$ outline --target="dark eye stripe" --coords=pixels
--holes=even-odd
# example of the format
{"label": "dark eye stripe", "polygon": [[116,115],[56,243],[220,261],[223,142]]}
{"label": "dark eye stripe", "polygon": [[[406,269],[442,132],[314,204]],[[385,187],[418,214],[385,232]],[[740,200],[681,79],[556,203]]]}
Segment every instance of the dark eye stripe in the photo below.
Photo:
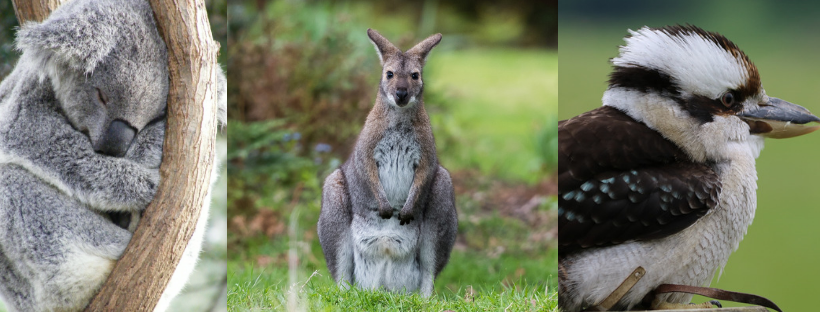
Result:
{"label": "dark eye stripe", "polygon": [[743,102],[752,90],[750,87],[741,91],[730,90],[730,93],[733,100],[730,105],[724,105],[722,95],[716,99],[709,98],[704,96],[694,96],[687,98],[680,98],[681,92],[677,85],[673,83],[670,76],[656,69],[652,69],[639,66],[624,67],[616,66],[610,76],[609,82],[610,88],[617,87],[644,92],[655,92],[659,94],[664,94],[676,100],[680,107],[689,113],[689,115],[702,123],[712,122],[715,115],[736,114],[741,107],[733,104]]}
{"label": "dark eye stripe", "polygon": [[628,67],[616,66],[610,76],[609,83],[610,87],[619,87],[636,90],[643,92],[654,91],[662,94],[667,92],[669,95],[678,96],[681,91],[673,83],[670,76],[656,69],[652,69],[639,66],[632,66]]}

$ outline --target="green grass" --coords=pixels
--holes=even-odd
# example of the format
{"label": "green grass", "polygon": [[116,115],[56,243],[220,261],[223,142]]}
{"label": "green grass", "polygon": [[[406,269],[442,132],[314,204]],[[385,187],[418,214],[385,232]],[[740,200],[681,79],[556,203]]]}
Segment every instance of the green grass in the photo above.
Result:
{"label": "green grass", "polygon": [[450,170],[477,168],[483,173],[505,179],[533,182],[543,179],[543,173],[539,174],[539,159],[535,148],[536,130],[546,125],[548,116],[553,116],[557,110],[558,59],[554,51],[536,50],[489,49],[473,49],[460,51],[436,51],[431,54],[424,71],[427,94],[435,94],[434,98],[425,98],[426,105],[434,110],[437,104],[444,102],[450,114],[430,114],[437,140],[441,163]]}
{"label": "green grass", "polygon": [[[820,167],[816,160],[820,147],[820,134],[815,133],[782,141],[769,139],[757,162],[758,175],[757,208],[754,222],[737,250],[730,258],[720,279],[715,279],[711,286],[733,291],[752,293],[769,298],[786,311],[816,311],[814,300],[816,285],[820,275],[817,265],[820,260],[820,250],[815,242],[820,235],[820,228],[816,223],[820,216],[820,194],[816,177],[820,176]],[[565,119],[599,106],[610,68],[607,61],[616,55],[628,27],[634,29],[645,24],[652,26],[689,22],[708,30],[720,32],[743,49],[757,66],[767,94],[805,106],[816,114],[820,112],[817,90],[820,80],[817,74],[820,64],[816,57],[817,35],[807,30],[786,28],[794,25],[768,20],[738,18],[703,20],[682,16],[660,18],[657,14],[640,19],[599,24],[562,19],[559,37],[561,68],[559,118]],[[741,2],[721,1],[708,4],[744,7]],[[697,12],[726,12],[701,8]],[[741,306],[733,303],[724,302],[725,306]],[[696,297],[695,302],[707,300]]]}
{"label": "green grass", "polygon": [[230,311],[258,311],[262,310],[289,311],[440,311],[448,310],[465,311],[557,311],[556,293],[546,287],[524,286],[498,286],[494,289],[475,287],[468,285],[454,291],[438,292],[430,298],[423,298],[416,294],[411,295],[360,289],[353,287],[343,289],[337,286],[329,276],[327,272],[315,271],[308,276],[301,274],[289,281],[280,277],[288,274],[284,268],[267,270],[260,270],[251,265],[233,262],[229,264],[228,282],[230,286],[228,296],[228,305]]}
{"label": "green grass", "polygon": [[[418,311],[439,311],[446,308],[458,311],[502,310],[512,304],[511,311],[552,311],[556,305],[556,249],[526,243],[530,231],[522,220],[501,217],[494,213],[481,213],[476,201],[460,196],[457,200],[460,204],[459,234],[465,245],[453,251],[448,265],[436,279],[434,298],[429,300],[413,295],[381,294],[377,292],[358,291],[340,292],[330,277],[316,234],[316,217],[318,213],[318,203],[309,203],[281,211],[283,220],[287,220],[288,230],[272,238],[256,237],[246,239],[244,248],[229,251],[228,272],[228,305],[232,311],[259,310],[288,310],[287,300],[292,284],[306,290],[300,293],[300,304],[312,310],[355,311],[380,311],[395,309]],[[477,293],[474,302],[466,302],[462,299],[469,288]],[[549,212],[555,212],[551,207],[540,207]]]}

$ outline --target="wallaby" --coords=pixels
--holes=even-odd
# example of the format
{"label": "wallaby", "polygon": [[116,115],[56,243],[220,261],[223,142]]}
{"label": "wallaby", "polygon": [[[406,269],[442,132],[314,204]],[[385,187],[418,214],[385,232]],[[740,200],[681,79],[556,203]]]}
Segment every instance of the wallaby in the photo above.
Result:
{"label": "wallaby", "polygon": [[456,238],[457,220],[453,188],[449,172],[438,164],[431,126],[422,101],[423,86],[422,69],[428,54],[441,40],[441,34],[432,35],[404,53],[373,29],[368,29],[367,34],[376,48],[383,68],[376,102],[369,114],[351,156],[341,167],[328,176],[323,187],[322,206],[318,224],[318,233],[329,270],[337,283],[344,287],[350,284],[367,289],[383,288],[389,291],[420,292],[422,296],[429,297],[433,290],[433,281],[447,263]]}

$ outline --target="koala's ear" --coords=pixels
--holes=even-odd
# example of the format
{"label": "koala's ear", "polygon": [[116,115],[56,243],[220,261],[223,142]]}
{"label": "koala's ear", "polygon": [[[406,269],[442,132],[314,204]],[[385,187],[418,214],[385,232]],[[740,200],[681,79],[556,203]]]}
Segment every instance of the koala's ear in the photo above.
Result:
{"label": "koala's ear", "polygon": [[66,10],[57,10],[51,16],[41,23],[31,22],[25,23],[17,33],[16,45],[18,50],[24,53],[29,53],[33,56],[40,59],[43,65],[56,61],[73,69],[87,73],[91,72],[117,44],[117,28],[108,21],[98,12],[94,10],[85,10],[78,12],[72,8],[66,8]]}
{"label": "koala's ear", "polygon": [[367,32],[368,36],[375,47],[380,59],[381,64],[384,65],[385,61],[397,53],[400,53],[400,50],[394,45],[376,31],[368,28]]}
{"label": "koala's ear", "polygon": [[432,35],[422,41],[406,52],[407,54],[417,56],[420,61],[423,66],[426,61],[427,56],[432,49],[441,41],[442,37],[443,36],[439,33]]}

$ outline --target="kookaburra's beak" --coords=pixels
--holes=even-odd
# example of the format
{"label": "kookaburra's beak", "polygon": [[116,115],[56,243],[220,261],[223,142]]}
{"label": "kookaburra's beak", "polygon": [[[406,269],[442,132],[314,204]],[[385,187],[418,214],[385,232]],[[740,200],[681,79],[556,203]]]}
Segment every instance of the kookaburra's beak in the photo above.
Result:
{"label": "kookaburra's beak", "polygon": [[820,128],[820,118],[812,114],[804,107],[773,97],[769,97],[769,101],[761,104],[755,109],[741,112],[737,115],[749,124],[751,133],[771,138],[788,138],[802,135],[810,133]]}

